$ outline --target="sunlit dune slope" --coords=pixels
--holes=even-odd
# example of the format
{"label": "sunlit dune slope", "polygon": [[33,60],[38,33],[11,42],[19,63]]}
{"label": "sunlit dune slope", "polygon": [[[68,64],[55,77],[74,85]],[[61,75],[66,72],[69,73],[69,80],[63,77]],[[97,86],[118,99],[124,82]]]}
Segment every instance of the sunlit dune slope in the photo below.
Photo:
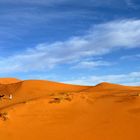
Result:
{"label": "sunlit dune slope", "polygon": [[16,83],[20,81],[19,79],[13,78],[0,78],[0,84],[7,84]]}
{"label": "sunlit dune slope", "polygon": [[[7,97],[8,99],[8,95],[13,95],[13,100],[9,101],[11,102],[6,102],[7,100],[5,99],[1,101],[1,105],[0,108],[3,108],[5,105],[8,106],[11,104],[15,104],[28,101],[31,100],[37,99],[39,98],[48,97],[52,95],[61,93],[62,94],[66,92],[70,92],[68,93],[74,92],[78,92],[88,88],[88,86],[78,86],[66,84],[54,82],[42,80],[27,80],[23,81],[20,81],[15,83],[7,84],[1,84],[0,87],[0,95],[4,95],[6,99]],[[10,79],[9,83],[11,81]]]}
{"label": "sunlit dune slope", "polygon": [[[108,140],[136,140],[140,139],[140,132],[139,134],[140,126],[140,87],[132,87],[119,85],[108,83],[101,83],[95,86],[82,86],[72,85],[48,81],[36,80],[28,80],[22,81],[18,80],[15,82],[9,82],[6,84],[0,84],[0,95],[5,95],[1,97],[0,104],[0,139],[5,140],[42,140],[46,139],[53,140]],[[9,99],[9,95],[12,95],[12,99]]]}
{"label": "sunlit dune slope", "polygon": [[119,91],[120,92],[124,92],[128,90],[131,91],[132,89],[132,91],[136,90],[136,91],[140,89],[140,86],[127,86],[116,84],[109,83],[105,82],[101,83],[96,85],[97,86],[92,86],[91,88],[87,89],[88,92],[92,91],[90,92],[94,91],[95,93],[95,91],[100,92],[102,91],[103,93],[107,91],[107,93],[118,92]]}

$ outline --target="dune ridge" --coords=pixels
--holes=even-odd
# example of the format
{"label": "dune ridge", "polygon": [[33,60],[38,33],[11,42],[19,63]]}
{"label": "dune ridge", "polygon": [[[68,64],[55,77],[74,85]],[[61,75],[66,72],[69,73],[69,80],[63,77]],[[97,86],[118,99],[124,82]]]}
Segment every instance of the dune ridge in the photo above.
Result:
{"label": "dune ridge", "polygon": [[[54,95],[65,93],[90,93],[94,92],[95,96],[99,91],[101,96],[102,94],[107,96],[110,92],[115,92],[117,91],[119,93],[124,92],[122,91],[126,92],[126,90],[131,91],[133,91],[133,93],[137,94],[137,89],[139,92],[140,88],[140,87],[119,85],[120,84],[114,84],[106,82],[100,83],[94,86],[84,86],[68,84],[56,82],[45,80],[21,80],[14,78],[1,78],[0,81],[1,85],[0,83],[0,95],[3,95],[8,98],[7,96],[11,94],[12,94],[14,98],[13,101],[7,103],[7,105],[5,103],[5,101],[3,105],[2,103],[0,108],[3,108],[4,110],[4,106],[7,106],[9,107],[11,103],[11,105],[16,103],[16,104],[24,102],[31,100],[36,99],[47,97],[51,97],[49,96]],[[107,95],[104,93],[108,92]]]}
{"label": "dune ridge", "polygon": [[0,78],[0,84],[10,84],[19,82],[22,81],[16,78]]}
{"label": "dune ridge", "polygon": [[[140,87],[136,87],[126,86],[109,83],[104,82],[94,86],[84,86],[67,84],[44,80],[20,80],[13,78],[2,78],[0,81],[0,95],[3,95],[0,100],[0,139],[5,140],[29,140],[33,139],[36,140],[40,139],[59,140],[94,140],[92,139],[101,140],[121,140],[125,139],[130,140],[136,140],[140,138],[139,130],[140,128],[140,95]],[[9,99],[9,95],[12,95],[13,99]]]}

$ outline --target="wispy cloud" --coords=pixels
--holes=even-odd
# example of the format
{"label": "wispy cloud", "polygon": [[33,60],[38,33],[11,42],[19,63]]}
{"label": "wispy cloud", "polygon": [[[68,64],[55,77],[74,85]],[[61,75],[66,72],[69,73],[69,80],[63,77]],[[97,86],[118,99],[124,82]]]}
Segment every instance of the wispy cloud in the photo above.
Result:
{"label": "wispy cloud", "polygon": [[135,0],[125,0],[126,4],[130,7],[134,9],[140,8],[139,7],[139,5],[135,3]]}
{"label": "wispy cloud", "polygon": [[[104,55],[116,50],[140,47],[140,20],[136,20],[132,19],[133,20],[125,20],[108,22],[103,24],[101,24],[94,26],[89,30],[88,30],[86,34],[82,36],[78,36],[72,37],[69,39],[65,41],[58,41],[50,44],[48,43],[42,43],[38,44],[35,48],[30,48],[30,47],[26,50],[17,55],[16,54],[5,58],[1,58],[0,61],[0,73],[5,72],[26,71],[38,71],[45,70],[49,68],[53,68],[58,65],[64,64],[75,63],[76,60],[83,60],[86,58],[93,56],[95,57]],[[81,66],[86,62],[84,62],[84,60],[81,64]],[[95,65],[95,62],[92,62],[92,65]]]}
{"label": "wispy cloud", "polygon": [[31,1],[27,0],[19,0],[21,1],[17,0],[12,1],[10,0],[1,0],[0,3],[3,4],[15,4],[19,5],[24,4],[30,4],[37,5],[35,4],[42,5],[50,5],[59,3],[64,2],[67,0],[56,0],[58,1],[54,0],[29,0]]}
{"label": "wispy cloud", "polygon": [[69,81],[65,81],[63,82],[74,84],[89,85],[95,85],[102,82],[106,82],[117,83],[127,85],[136,85],[134,86],[139,85],[140,87],[140,72],[132,72],[130,73],[124,74],[108,75],[92,76],[88,76],[82,77],[78,79],[79,78]]}
{"label": "wispy cloud", "polygon": [[120,58],[122,60],[140,60],[140,54],[137,54],[133,55],[125,55]]}
{"label": "wispy cloud", "polygon": [[[47,8],[44,11],[44,8],[32,7],[27,7],[22,6],[21,8],[13,8],[1,9],[0,12],[0,22],[1,20],[0,27],[0,47],[2,46],[1,44],[5,42],[6,46],[5,44],[6,48],[8,46],[7,43],[13,43],[15,40],[15,44],[16,42],[21,40],[28,44],[28,38],[26,38],[27,36],[31,38],[32,39],[37,36],[38,40],[43,36],[43,38],[45,38],[44,33],[48,34],[46,36],[50,34],[47,32],[52,32],[52,30],[61,30],[61,31],[67,27],[62,23],[66,21],[66,20],[71,21],[77,20],[79,19],[81,20],[90,18],[91,13],[93,16],[94,14],[94,18],[91,19],[97,18],[95,16],[95,13],[91,11],[79,9],[80,10],[66,10],[66,11],[55,9],[50,9],[46,10]],[[78,26],[77,23],[78,25],[77,21],[74,25],[74,26]],[[61,22],[61,25],[58,25],[60,24],[59,22]],[[55,24],[57,23],[58,21],[58,24]],[[34,33],[34,34],[32,33],[33,31]],[[40,35],[40,36],[38,35],[39,33]],[[23,40],[26,39],[25,41]],[[42,33],[41,31],[42,29]]]}
{"label": "wispy cloud", "polygon": [[92,60],[94,61],[88,61],[84,60],[86,61],[82,61],[73,66],[72,68],[77,69],[82,69],[80,68],[85,69],[92,68],[93,69],[94,68],[107,66],[111,66],[112,64],[109,62],[104,61],[100,60],[96,61]]}
{"label": "wispy cloud", "polygon": [[0,3],[3,4],[15,4],[19,5],[24,4],[41,5],[47,5],[51,6],[49,5],[62,4],[60,3],[65,4],[74,4],[87,5],[88,3],[88,6],[103,6],[101,7],[105,6],[109,6],[112,5],[116,6],[116,4],[119,4],[124,2],[126,0],[117,0],[119,1],[113,0],[108,0],[104,1],[100,0],[86,0],[88,1],[80,0],[75,0],[77,1],[73,0],[29,0],[31,1],[27,0],[19,0],[21,1],[17,0],[12,1],[10,0],[1,0]]}

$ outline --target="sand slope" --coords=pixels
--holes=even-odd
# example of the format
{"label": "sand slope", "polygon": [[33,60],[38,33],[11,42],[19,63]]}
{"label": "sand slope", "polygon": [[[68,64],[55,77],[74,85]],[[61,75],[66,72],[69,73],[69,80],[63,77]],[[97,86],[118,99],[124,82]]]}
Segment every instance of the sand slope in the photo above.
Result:
{"label": "sand slope", "polygon": [[[132,87],[113,84],[107,83],[102,83],[95,86],[78,86],[59,83],[49,81],[35,80],[28,80],[24,81],[8,79],[2,79],[0,82],[0,95],[5,95],[0,101],[0,139],[3,140],[38,140],[42,140],[46,139],[51,140],[106,140],[136,140],[140,139],[140,132],[139,134],[140,126],[140,87]],[[13,95],[13,99],[11,100],[7,97],[11,94]]]}
{"label": "sand slope", "polygon": [[0,78],[0,84],[8,84],[20,82],[20,80],[16,78]]}

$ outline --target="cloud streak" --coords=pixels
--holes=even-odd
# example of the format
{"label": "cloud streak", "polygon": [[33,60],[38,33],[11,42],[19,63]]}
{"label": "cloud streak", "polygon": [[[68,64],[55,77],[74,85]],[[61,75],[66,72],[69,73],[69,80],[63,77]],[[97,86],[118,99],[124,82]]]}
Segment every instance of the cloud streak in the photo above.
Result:
{"label": "cloud streak", "polygon": [[40,1],[36,0],[29,0],[31,1],[27,0],[19,0],[21,1],[17,0],[12,1],[10,0],[1,0],[0,3],[3,4],[14,4],[18,5],[25,4],[40,5],[50,5],[54,4],[52,5],[56,4],[67,1],[65,0],[56,0],[58,1],[54,0],[38,0]]}
{"label": "cloud streak", "polygon": [[64,82],[72,84],[90,85],[95,85],[100,83],[103,82],[117,83],[120,84],[136,86],[136,85],[140,86],[140,72],[130,72],[132,73],[124,74],[108,75],[92,76],[88,76],[79,78],[78,80],[78,78],[74,80],[68,81],[64,81]]}
{"label": "cloud streak", "polygon": [[76,0],[78,1],[72,0],[56,0],[58,1],[54,0],[29,0],[31,1],[27,0],[19,0],[21,1],[17,0],[12,1],[10,0],[1,0],[0,3],[3,4],[15,4],[19,5],[23,4],[34,5],[49,5],[47,6],[58,4],[75,4],[79,5],[80,2],[80,5],[87,5],[88,3],[88,6],[108,6],[112,5],[116,6],[117,3],[117,5],[124,2],[126,0],[117,0],[119,1],[113,0],[108,0],[104,1],[100,0],[96,1],[98,0],[86,0],[88,1],[80,0]]}
{"label": "cloud streak", "polygon": [[122,60],[140,60],[140,54],[137,54],[133,55],[125,55],[120,58]]}
{"label": "cloud streak", "polygon": [[[108,22],[103,24],[95,25],[89,30],[88,30],[86,34],[82,36],[78,36],[72,37],[69,39],[65,41],[59,41],[49,44],[51,43],[41,43],[39,44],[34,48],[27,47],[29,48],[17,55],[16,54],[5,58],[1,58],[0,61],[0,73],[7,72],[37,71],[46,70],[52,68],[53,68],[58,65],[67,64],[73,64],[77,63],[77,65],[81,65],[81,66],[85,63],[84,59],[86,59],[90,57],[96,57],[111,53],[112,51],[116,51],[122,49],[139,48],[140,46],[140,20],[136,20],[132,19],[133,20],[125,20]],[[96,62],[89,63],[93,65],[96,64],[94,63]]]}
{"label": "cloud streak", "polygon": [[73,66],[72,68],[77,69],[89,69],[87,68],[92,69],[90,68],[94,69],[93,68],[101,67],[104,66],[102,67],[107,66],[111,66],[112,64],[108,62],[100,60],[96,61],[92,60],[94,61],[89,60],[91,61],[85,61],[87,60],[83,61],[82,61]]}

